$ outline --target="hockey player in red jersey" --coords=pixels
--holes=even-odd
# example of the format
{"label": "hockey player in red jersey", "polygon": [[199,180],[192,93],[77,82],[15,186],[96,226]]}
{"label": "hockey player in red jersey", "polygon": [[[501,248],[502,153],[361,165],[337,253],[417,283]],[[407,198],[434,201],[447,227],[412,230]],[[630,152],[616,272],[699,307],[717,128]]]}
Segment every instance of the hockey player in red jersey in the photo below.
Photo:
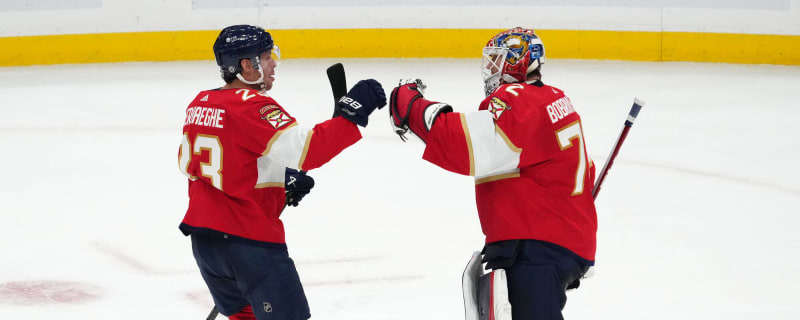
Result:
{"label": "hockey player in red jersey", "polygon": [[[314,184],[305,182],[303,171],[320,167],[362,137],[357,125],[366,126],[369,114],[386,104],[385,94],[380,84],[372,79],[359,81],[336,106],[336,117],[309,128],[301,126],[277,101],[266,93],[273,85],[278,50],[269,33],[258,27],[246,25],[235,25],[222,30],[212,48],[226,84],[220,88],[200,92],[187,108],[182,141],[178,156],[180,169],[189,179],[189,206],[179,229],[186,235],[190,235],[194,256],[219,312],[233,319],[271,319],[294,320],[310,318],[310,314],[306,298],[293,262],[288,256],[280,214],[286,204],[294,205]],[[287,197],[287,191],[300,192],[292,197]],[[301,182],[306,186],[295,186]]]}
{"label": "hockey player in red jersey", "polygon": [[[541,67],[545,60],[544,44],[532,29],[514,28],[492,37],[483,50],[482,67],[486,97],[475,112],[457,113],[447,104],[428,100],[423,96],[424,85],[419,80],[401,84],[391,92],[390,113],[397,133],[402,137],[409,130],[425,142],[424,159],[452,172],[474,176],[477,208],[486,243],[482,254],[487,269],[502,270],[507,278],[507,293],[511,311],[504,314],[496,308],[506,308],[495,299],[490,307],[466,312],[468,319],[479,319],[491,312],[493,319],[507,318],[513,314],[513,320],[542,319],[562,319],[561,312],[566,302],[565,289],[577,286],[580,278],[594,262],[597,221],[592,195],[595,168],[587,155],[580,117],[562,90],[545,84],[541,80]],[[465,300],[475,294],[465,291]]]}

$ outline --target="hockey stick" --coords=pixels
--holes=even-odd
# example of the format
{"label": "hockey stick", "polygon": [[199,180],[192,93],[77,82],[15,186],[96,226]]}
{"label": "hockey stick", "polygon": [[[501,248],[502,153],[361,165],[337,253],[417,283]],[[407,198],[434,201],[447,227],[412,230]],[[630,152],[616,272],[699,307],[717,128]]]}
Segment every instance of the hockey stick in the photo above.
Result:
{"label": "hockey stick", "polygon": [[216,318],[219,313],[215,306],[214,306],[206,319],[207,320],[212,320],[216,319]]}
{"label": "hockey stick", "polygon": [[593,194],[592,192],[593,200],[597,198],[601,186],[618,153],[632,126],[645,102],[635,97],[633,105],[629,112],[623,128],[615,144],[609,157],[606,159],[606,163],[601,171],[593,189]]}
{"label": "hockey stick", "polygon": [[[347,95],[347,89],[345,72],[342,63],[336,63],[327,68],[326,72],[330,83],[331,88],[333,95],[335,105],[341,97]],[[334,108],[334,112],[332,118],[338,116],[338,109]]]}
{"label": "hockey stick", "polygon": [[327,68],[326,72],[330,83],[333,95],[335,101],[337,101],[343,96],[347,94],[346,79],[345,72],[342,63],[337,63]]}

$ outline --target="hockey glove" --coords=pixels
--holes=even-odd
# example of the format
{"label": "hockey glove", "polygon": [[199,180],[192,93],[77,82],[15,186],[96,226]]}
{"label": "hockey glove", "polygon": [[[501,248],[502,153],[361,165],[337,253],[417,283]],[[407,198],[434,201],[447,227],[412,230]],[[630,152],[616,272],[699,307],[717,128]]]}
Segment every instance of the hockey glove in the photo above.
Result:
{"label": "hockey glove", "polygon": [[386,100],[385,93],[380,83],[373,79],[369,79],[360,81],[350,89],[346,96],[341,97],[336,105],[336,111],[343,117],[363,127],[367,126],[369,115],[377,108],[379,109],[386,105]]}
{"label": "hockey glove", "polygon": [[444,103],[435,102],[424,99],[423,94],[425,86],[420,79],[409,81],[401,81],[399,86],[392,91],[390,101],[390,112],[392,123],[396,133],[400,136],[401,140],[406,141],[405,133],[410,129],[414,134],[427,143],[427,138],[435,120],[439,114],[453,111],[451,106]]}
{"label": "hockey glove", "polygon": [[285,179],[286,205],[296,207],[305,195],[306,196],[314,186],[314,179],[307,175],[305,171],[300,171],[287,167],[285,171]]}

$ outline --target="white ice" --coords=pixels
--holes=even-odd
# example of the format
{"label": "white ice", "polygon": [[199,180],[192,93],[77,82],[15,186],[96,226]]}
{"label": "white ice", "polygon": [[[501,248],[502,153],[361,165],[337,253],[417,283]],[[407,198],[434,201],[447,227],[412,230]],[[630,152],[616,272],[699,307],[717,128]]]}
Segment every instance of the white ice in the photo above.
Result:
{"label": "white ice", "polygon": [[[598,165],[604,163],[635,96],[647,101],[597,199],[599,220],[597,274],[567,296],[566,319],[799,319],[798,290],[800,286],[800,171],[797,163],[800,153],[795,127],[800,117],[800,68],[791,66],[551,60],[544,66],[545,81],[566,91],[583,119],[589,153]],[[213,304],[191,256],[190,242],[177,229],[187,206],[186,183],[176,164],[184,110],[197,91],[221,85],[214,61],[193,62],[72,65],[0,68],[0,285],[11,283],[64,282],[88,286],[97,298],[80,303],[27,300],[36,294],[0,299],[0,319],[204,319]],[[315,319],[463,319],[460,276],[471,253],[484,244],[475,208],[472,178],[452,174],[421,160],[422,142],[403,143],[390,130],[386,108],[371,118],[364,139],[312,174],[318,184],[300,206],[283,212],[290,255],[295,259]],[[376,77],[389,91],[400,78],[421,77],[429,86],[427,98],[451,103],[457,111],[474,111],[483,96],[478,59],[300,59],[282,61],[271,95],[304,124],[322,122],[331,115],[332,99],[324,69],[334,62],[344,61],[350,86],[358,79]]]}

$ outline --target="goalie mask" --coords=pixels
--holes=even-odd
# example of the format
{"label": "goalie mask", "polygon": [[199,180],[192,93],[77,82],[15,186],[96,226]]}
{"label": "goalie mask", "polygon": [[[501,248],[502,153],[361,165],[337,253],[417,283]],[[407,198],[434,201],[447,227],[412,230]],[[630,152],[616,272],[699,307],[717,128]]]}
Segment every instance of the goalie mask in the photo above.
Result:
{"label": "goalie mask", "polygon": [[543,43],[533,30],[517,27],[497,34],[484,46],[482,57],[482,73],[485,92],[488,97],[501,83],[514,83],[526,81],[528,74],[540,68],[545,60],[545,52]]}

